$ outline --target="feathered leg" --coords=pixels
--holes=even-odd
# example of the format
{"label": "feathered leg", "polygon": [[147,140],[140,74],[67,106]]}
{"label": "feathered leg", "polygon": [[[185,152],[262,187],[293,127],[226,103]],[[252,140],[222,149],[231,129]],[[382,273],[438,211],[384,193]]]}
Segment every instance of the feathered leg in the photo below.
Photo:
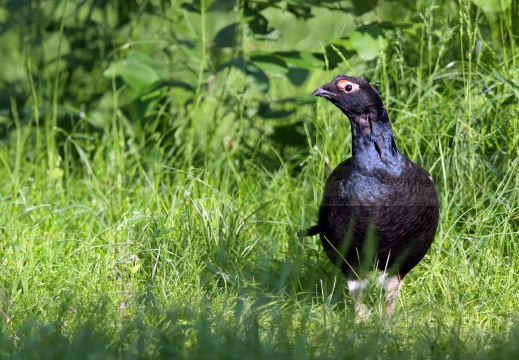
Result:
{"label": "feathered leg", "polygon": [[369,317],[370,313],[369,309],[366,305],[362,303],[363,290],[368,287],[369,283],[369,279],[357,279],[353,280],[348,280],[348,290],[354,301],[355,307],[355,311],[357,319],[357,322],[364,321]]}
{"label": "feathered leg", "polygon": [[388,276],[388,273],[383,273],[378,280],[382,287],[385,292],[386,298],[386,309],[388,317],[391,318],[394,308],[395,301],[397,297],[401,284],[402,279],[397,275]]}

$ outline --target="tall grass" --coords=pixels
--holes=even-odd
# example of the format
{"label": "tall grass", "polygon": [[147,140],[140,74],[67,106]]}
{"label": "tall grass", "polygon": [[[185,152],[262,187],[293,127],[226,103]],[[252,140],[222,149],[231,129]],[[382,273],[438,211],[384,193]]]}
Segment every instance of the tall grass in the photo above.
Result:
{"label": "tall grass", "polygon": [[[308,147],[302,150],[273,141],[271,120],[248,121],[248,113],[262,97],[252,91],[236,91],[232,84],[246,81],[244,74],[231,70],[207,88],[203,70],[207,54],[202,54],[194,103],[184,111],[175,108],[172,128],[166,131],[160,123],[169,110],[166,105],[145,119],[130,122],[118,106],[119,90],[113,80],[111,120],[103,132],[81,133],[81,120],[72,129],[59,127],[56,79],[45,75],[58,68],[37,69],[26,52],[26,66],[30,87],[31,122],[23,123],[12,108],[13,127],[0,144],[0,305],[6,319],[0,318],[0,358],[297,358],[515,358],[519,351],[517,272],[519,222],[518,105],[519,84],[512,7],[491,21],[494,36],[511,41],[497,50],[487,44],[475,52],[483,38],[474,6],[462,0],[450,22],[438,20],[442,12],[419,8],[423,22],[414,39],[396,31],[391,53],[381,55],[371,68],[361,62],[343,63],[339,69],[314,72],[302,87],[289,86],[284,79],[271,78],[270,101],[306,93],[353,66],[358,75],[365,75],[382,92],[400,150],[432,173],[441,197],[441,220],[436,240],[425,259],[406,278],[393,317],[389,323],[375,311],[381,304],[380,288],[372,287],[368,301],[375,310],[367,322],[356,324],[343,276],[328,262],[317,238],[296,239],[296,231],[314,224],[324,182],[332,167],[351,155],[349,121],[330,104],[321,101],[300,107],[285,122],[302,119]],[[171,147],[170,137],[181,137],[183,146]],[[164,104],[175,104],[174,95],[168,94]],[[222,102],[226,94],[235,100],[230,105]],[[202,25],[210,16],[202,11]],[[40,134],[38,121],[46,131]],[[418,49],[416,57],[407,53]],[[42,113],[42,107],[55,110]]]}

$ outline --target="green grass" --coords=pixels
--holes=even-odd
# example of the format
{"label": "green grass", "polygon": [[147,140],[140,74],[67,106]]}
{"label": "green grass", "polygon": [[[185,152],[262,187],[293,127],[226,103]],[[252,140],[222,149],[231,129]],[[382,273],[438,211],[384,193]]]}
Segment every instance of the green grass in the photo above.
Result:
{"label": "green grass", "polygon": [[[439,13],[422,9],[423,25],[417,39],[398,33],[391,43],[392,51],[369,64],[357,59],[329,71],[315,70],[300,88],[288,84],[286,79],[272,77],[269,94],[263,95],[243,85],[247,78],[235,69],[217,77],[208,89],[202,70],[193,103],[177,108],[178,89],[166,94],[151,115],[141,119],[128,119],[118,107],[127,95],[116,86],[106,95],[111,108],[103,116],[106,123],[101,132],[87,132],[84,118],[68,128],[60,125],[59,111],[70,104],[59,103],[56,62],[41,70],[31,60],[31,52],[26,53],[27,80],[30,84],[28,122],[11,107],[9,124],[0,144],[0,308],[11,321],[0,318],[0,358],[26,359],[97,358],[227,358],[290,359],[393,358],[516,359],[519,353],[519,297],[517,279],[519,268],[519,143],[517,50],[511,25],[512,9],[499,16],[491,29],[480,28],[476,20],[484,17],[467,3],[461,1],[459,25],[438,21]],[[331,103],[308,100],[282,123],[302,122],[306,144],[303,148],[281,144],[273,138],[273,120],[263,120],[253,113],[260,101],[278,102],[279,109],[291,108],[278,99],[306,94],[352,66],[356,74],[368,77],[382,93],[400,150],[432,173],[440,193],[441,219],[436,239],[425,259],[406,277],[391,322],[378,315],[381,304],[380,290],[373,286],[366,301],[375,309],[369,320],[357,325],[343,277],[328,261],[317,238],[297,239],[296,231],[315,223],[324,182],[332,167],[351,155],[349,121]],[[497,50],[484,42],[482,55],[475,55],[475,41],[484,39],[487,30],[510,42]],[[277,45],[282,49],[299,35],[294,33]],[[274,52],[273,44],[259,42],[258,46]],[[277,13],[276,21],[283,23],[285,14]],[[29,75],[42,73],[35,82]]]}

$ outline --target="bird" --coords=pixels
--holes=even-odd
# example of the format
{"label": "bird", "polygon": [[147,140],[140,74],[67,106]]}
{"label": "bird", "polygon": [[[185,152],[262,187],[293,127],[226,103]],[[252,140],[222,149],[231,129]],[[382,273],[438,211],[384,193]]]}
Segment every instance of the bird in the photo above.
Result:
{"label": "bird", "polygon": [[342,111],[350,121],[352,140],[351,157],[340,163],[329,176],[326,182],[319,211],[317,224],[300,233],[299,237],[319,235],[326,254],[346,277],[349,293],[353,299],[356,316],[361,320],[369,316],[370,311],[362,302],[363,291],[369,286],[369,274],[376,269],[379,274],[378,281],[384,292],[387,317],[391,318],[398,293],[403,279],[424,257],[434,241],[439,221],[439,201],[437,189],[430,174],[401,153],[396,145],[390,121],[379,92],[362,77],[338,75],[330,82],[316,89],[312,95],[326,99]]}

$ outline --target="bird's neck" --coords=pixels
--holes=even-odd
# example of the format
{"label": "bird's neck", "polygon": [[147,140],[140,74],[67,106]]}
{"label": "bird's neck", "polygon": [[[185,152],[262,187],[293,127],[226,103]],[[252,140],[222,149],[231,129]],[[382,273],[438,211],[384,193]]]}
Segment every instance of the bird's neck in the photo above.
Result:
{"label": "bird's neck", "polygon": [[398,162],[400,156],[402,156],[398,150],[394,141],[392,129],[386,110],[382,107],[381,111],[357,115],[350,117],[352,136],[352,155],[355,160],[359,162],[359,166],[363,162],[368,162],[369,164],[390,167]]}

